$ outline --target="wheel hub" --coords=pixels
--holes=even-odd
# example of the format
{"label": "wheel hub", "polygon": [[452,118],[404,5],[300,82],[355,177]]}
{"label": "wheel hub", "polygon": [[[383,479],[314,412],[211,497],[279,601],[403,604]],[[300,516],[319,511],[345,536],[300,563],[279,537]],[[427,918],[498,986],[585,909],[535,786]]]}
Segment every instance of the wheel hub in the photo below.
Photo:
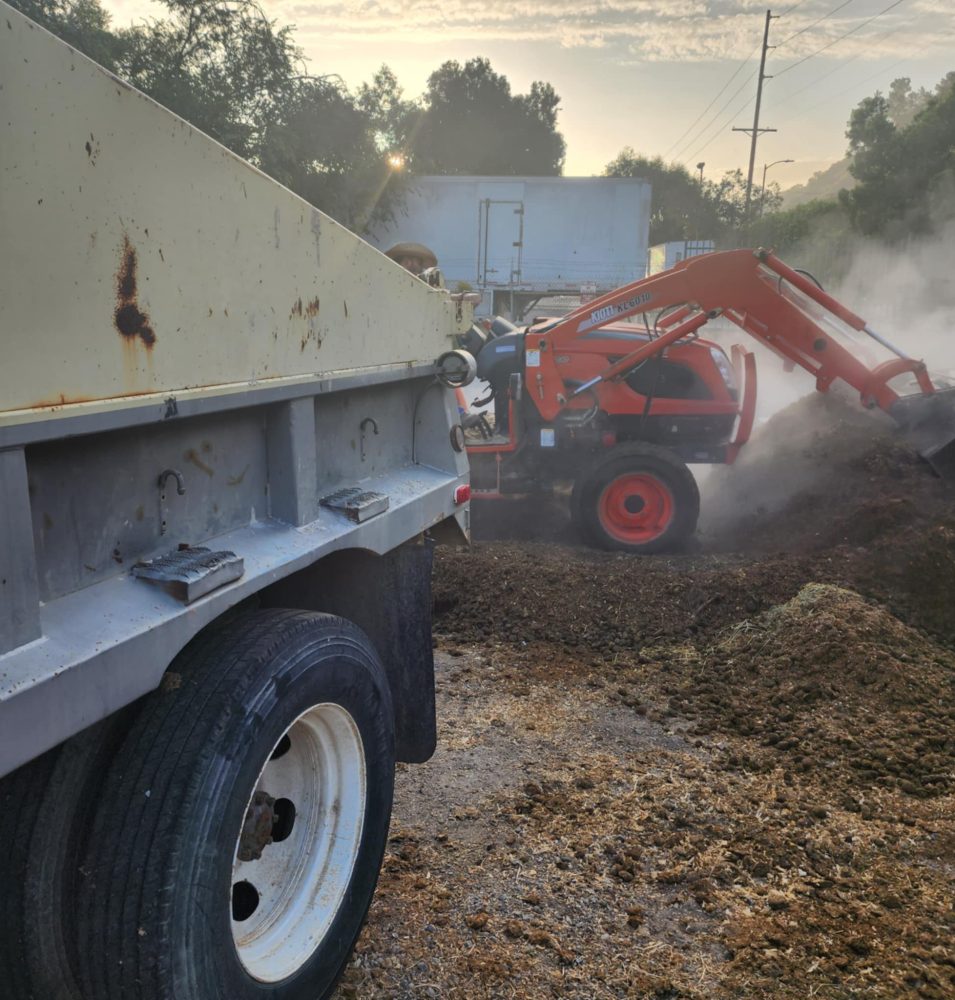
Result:
{"label": "wheel hub", "polygon": [[232,875],[231,907],[233,940],[240,961],[248,973],[261,982],[275,983],[295,974],[313,954],[331,926],[347,892],[361,844],[367,790],[364,748],[358,727],[350,713],[335,703],[320,703],[300,715],[274,747],[261,770],[236,839]]}
{"label": "wheel hub", "polygon": [[627,512],[631,514],[638,514],[643,510],[646,504],[645,500],[638,494],[632,494],[624,499],[624,507]]}
{"label": "wheel hub", "polygon": [[670,489],[662,479],[649,472],[628,472],[620,475],[606,485],[597,500],[597,513],[604,530],[615,540],[631,545],[643,545],[656,539],[667,530],[675,514],[675,501]]}
{"label": "wheel hub", "polygon": [[275,805],[276,800],[259,788],[255,793],[250,803],[242,829],[237,854],[240,861],[248,862],[260,859],[265,848],[272,840],[272,833],[276,822]]}

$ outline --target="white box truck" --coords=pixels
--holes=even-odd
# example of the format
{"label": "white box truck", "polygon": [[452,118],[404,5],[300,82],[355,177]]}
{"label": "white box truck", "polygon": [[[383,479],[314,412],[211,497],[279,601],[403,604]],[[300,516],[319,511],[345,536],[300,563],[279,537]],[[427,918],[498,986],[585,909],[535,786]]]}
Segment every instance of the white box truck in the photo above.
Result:
{"label": "white box truck", "polygon": [[399,242],[419,242],[433,250],[450,287],[463,283],[483,293],[479,313],[506,314],[518,320],[543,298],[600,294],[644,277],[646,269],[652,185],[643,179],[609,178],[424,176],[410,181],[405,203],[395,220],[372,235],[382,251]]}

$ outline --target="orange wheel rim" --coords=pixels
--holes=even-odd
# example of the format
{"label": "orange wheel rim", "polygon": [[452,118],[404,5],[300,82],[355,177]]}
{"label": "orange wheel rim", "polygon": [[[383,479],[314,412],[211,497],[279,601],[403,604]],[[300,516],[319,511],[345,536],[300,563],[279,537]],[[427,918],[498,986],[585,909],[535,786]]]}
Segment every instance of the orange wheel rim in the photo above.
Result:
{"label": "orange wheel rim", "polygon": [[600,523],[605,532],[616,541],[628,544],[645,544],[658,538],[665,532],[672,520],[675,506],[672,494],[665,484],[654,475],[631,473],[618,476],[605,487],[598,498],[597,511]]}

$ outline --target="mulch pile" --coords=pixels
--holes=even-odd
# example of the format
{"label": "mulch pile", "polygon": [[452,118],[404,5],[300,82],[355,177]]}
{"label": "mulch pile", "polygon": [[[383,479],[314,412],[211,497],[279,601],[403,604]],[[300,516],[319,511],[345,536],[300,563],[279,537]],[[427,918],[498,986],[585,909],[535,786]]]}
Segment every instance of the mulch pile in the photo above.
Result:
{"label": "mulch pile", "polygon": [[[478,541],[470,550],[438,549],[435,579],[436,628],[458,641],[549,642],[606,654],[664,640],[701,637],[792,598],[806,582],[829,582],[883,602],[894,614],[950,643],[955,643],[955,487],[937,478],[890,424],[838,396],[814,394],[780,412],[757,431],[735,467],[714,469],[703,485],[703,514],[697,552],[643,559],[566,544],[568,525],[558,527],[550,541],[512,542],[516,517],[522,512],[536,537],[552,522],[522,505],[505,518],[499,540]],[[493,535],[492,526],[485,521],[484,535]]]}
{"label": "mulch pile", "polygon": [[[395,832],[368,932],[342,987],[344,997],[470,1000],[477,997],[694,1000],[955,997],[955,800],[955,493],[918,458],[888,423],[835,396],[815,395],[795,403],[760,428],[735,468],[713,470],[704,481],[700,536],[685,554],[640,558],[585,549],[573,540],[559,502],[521,507],[480,526],[473,548],[437,550],[434,585],[436,635],[445,666],[439,676],[443,749],[419,781],[410,768],[405,799],[415,807]],[[468,803],[448,819],[442,791],[421,819],[432,766],[439,782],[463,782]]]}
{"label": "mulch pile", "polygon": [[911,525],[924,523],[951,511],[953,493],[932,472],[882,411],[864,411],[855,399],[833,393],[812,394],[783,409],[755,431],[734,465],[715,467],[703,483],[700,528],[701,544],[706,551],[784,552],[817,552],[844,545],[864,546]]}
{"label": "mulch pile", "polygon": [[731,628],[719,641],[695,655],[660,649],[661,672],[668,677],[669,709],[693,723],[690,731],[698,736],[727,731],[757,741],[761,767],[771,769],[783,761],[796,771],[829,774],[831,787],[847,789],[840,801],[845,809],[861,811],[866,800],[852,792],[888,786],[925,799],[946,794],[955,783],[955,655],[906,627],[881,607],[871,605],[855,594],[829,585],[808,584],[789,602]]}

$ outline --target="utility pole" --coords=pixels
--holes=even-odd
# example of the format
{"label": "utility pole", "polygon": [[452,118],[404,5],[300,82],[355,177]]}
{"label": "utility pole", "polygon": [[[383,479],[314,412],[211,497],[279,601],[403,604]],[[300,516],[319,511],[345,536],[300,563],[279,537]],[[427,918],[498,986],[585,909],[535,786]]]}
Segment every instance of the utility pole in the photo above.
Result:
{"label": "utility pole", "polygon": [[764,80],[773,78],[765,74],[765,66],[768,49],[772,47],[768,45],[768,40],[771,21],[775,17],[767,9],[758,80],[753,128],[733,128],[733,131],[745,132],[751,136],[751,145],[746,195],[745,217],[747,221],[751,214],[751,198],[756,157],[757,143],[760,134],[768,132],[776,132],[776,128],[759,128],[762,92]]}

